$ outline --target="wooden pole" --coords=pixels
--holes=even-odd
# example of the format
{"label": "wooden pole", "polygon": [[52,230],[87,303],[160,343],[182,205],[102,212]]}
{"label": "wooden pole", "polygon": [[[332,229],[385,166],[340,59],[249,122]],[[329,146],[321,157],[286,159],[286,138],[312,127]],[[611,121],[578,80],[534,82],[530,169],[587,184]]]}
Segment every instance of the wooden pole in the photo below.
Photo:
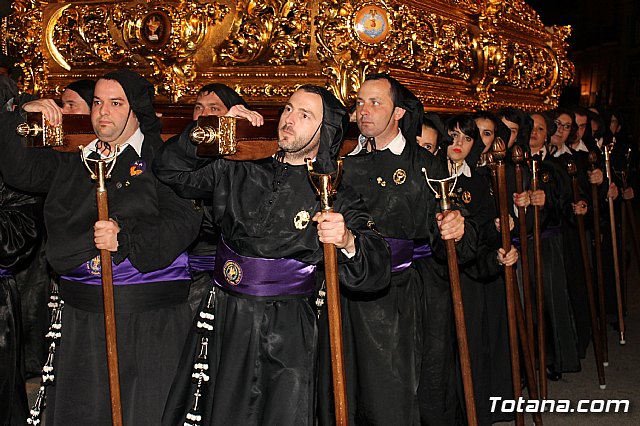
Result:
{"label": "wooden pole", "polygon": [[[592,333],[593,344],[600,389],[605,389],[606,385],[601,344],[601,338],[596,313],[595,299],[592,276],[589,259],[584,219],[583,215],[575,215],[578,227],[582,257],[583,268],[585,276],[585,283],[589,305]],[[580,197],[577,175],[577,167],[573,161],[569,161],[567,165],[567,170],[572,181],[573,197],[574,203],[583,202]]]}
{"label": "wooden pole", "polygon": [[[609,207],[610,223],[614,269],[618,314],[619,336],[619,341],[620,345],[626,345],[625,334],[624,316],[622,302],[622,292],[620,278],[620,271],[618,253],[616,229],[614,200],[612,198],[608,198]],[[611,152],[613,145],[605,146],[604,152],[605,156],[606,173],[609,183],[612,183],[612,177],[610,161]]]}
{"label": "wooden pole", "polygon": [[[608,367],[608,346],[606,322],[605,298],[604,287],[604,274],[601,243],[602,243],[602,235],[600,225],[600,207],[597,184],[591,184],[592,194],[593,215],[594,229],[594,246],[596,258],[596,269],[599,309],[599,320],[603,357],[603,365]],[[594,151],[590,151],[589,156],[589,160],[592,171],[596,169],[597,156]]]}
{"label": "wooden pole", "polygon": [[[514,286],[516,285],[515,272],[512,266],[505,266],[505,282],[507,306],[509,337],[511,353],[511,366],[514,395],[514,399],[517,400],[522,396],[521,384],[519,351],[518,348],[518,333],[516,321],[515,298],[515,293]],[[493,144],[493,150],[492,155],[495,162],[495,170],[497,178],[498,188],[497,196],[499,201],[500,223],[502,242],[502,247],[507,254],[511,248],[511,240],[509,226],[509,217],[507,207],[506,172],[504,160],[506,156],[506,146],[500,137],[496,137]],[[523,413],[516,412],[516,425],[520,426],[524,425],[524,418]]]}
{"label": "wooden pole", "polygon": [[[112,420],[113,426],[122,426],[123,423],[122,414],[120,388],[116,330],[115,308],[112,271],[112,261],[110,251],[105,249],[101,249],[100,254],[103,298],[108,370]],[[97,161],[96,165],[97,187],[96,192],[98,211],[98,220],[105,221],[109,220],[107,191],[106,188],[106,170],[104,161]]]}
{"label": "wooden pole", "polygon": [[[528,239],[527,231],[526,214],[524,207],[518,207],[519,233],[521,247],[520,248],[521,255],[522,275],[524,309],[529,349],[530,354],[535,354],[534,337],[534,328],[533,313],[531,295],[531,288],[529,264]],[[523,175],[522,164],[524,160],[524,154],[521,146],[515,145],[512,151],[512,158],[515,165],[516,191],[519,194],[524,192]]]}
{"label": "wooden pole", "polygon": [[[540,206],[534,206],[533,214],[534,222],[533,238],[534,256],[534,266],[537,312],[538,359],[539,367],[538,371],[539,375],[540,395],[542,399],[548,399],[548,392],[546,370],[546,348],[545,325],[545,319],[544,315],[545,309],[544,297],[543,274],[542,255]],[[536,160],[532,160],[532,174],[531,189],[536,192],[539,188],[538,163]]]}
{"label": "wooden pole", "polygon": [[[326,287],[330,345],[332,364],[332,373],[334,396],[334,407],[337,426],[348,426],[348,408],[347,403],[342,330],[341,311],[336,245],[329,243],[323,243],[324,257],[325,279]],[[336,192],[342,169],[342,163],[339,159],[336,180],[332,182],[332,174],[313,173],[310,159],[307,164],[311,181],[320,197],[322,212],[333,212],[333,196]]]}
{"label": "wooden pole", "polygon": [[[447,257],[450,282],[454,312],[454,316],[458,347],[460,358],[466,410],[467,414],[467,422],[469,426],[477,426],[477,418],[474,393],[472,374],[465,317],[461,289],[457,256],[454,239],[444,240],[447,253]],[[451,209],[451,204],[449,195],[450,191],[448,179],[436,182],[440,185],[437,190],[441,208],[445,216]]]}

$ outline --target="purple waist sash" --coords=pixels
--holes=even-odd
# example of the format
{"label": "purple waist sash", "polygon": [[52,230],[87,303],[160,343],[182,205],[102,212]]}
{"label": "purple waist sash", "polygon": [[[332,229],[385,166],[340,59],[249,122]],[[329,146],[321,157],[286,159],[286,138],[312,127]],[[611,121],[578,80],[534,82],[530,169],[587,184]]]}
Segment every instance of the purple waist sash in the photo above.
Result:
{"label": "purple waist sash", "polygon": [[213,271],[215,266],[215,262],[216,256],[214,255],[207,256],[203,255],[197,255],[189,254],[189,266],[191,271],[194,272],[209,271]]}
{"label": "purple waist sash", "polygon": [[13,277],[13,274],[12,270],[8,269],[0,268],[0,277]]}
{"label": "purple waist sash", "polygon": [[413,255],[413,261],[415,261],[423,258],[430,257],[433,253],[430,244],[426,243],[421,243],[414,246]]}
{"label": "purple waist sash", "polygon": [[[113,285],[126,285],[185,280],[190,280],[188,257],[187,253],[182,253],[174,260],[172,264],[162,269],[146,273],[140,272],[126,259],[118,265],[112,263],[113,279]],[[80,266],[66,275],[63,275],[59,278],[70,281],[93,285],[101,285],[102,283],[99,256]]]}
{"label": "purple waist sash", "polygon": [[219,287],[237,293],[253,296],[264,297],[287,296],[311,296],[315,289],[315,276],[316,266],[307,264],[293,259],[272,259],[243,256],[235,252],[220,239],[217,250],[215,268],[213,272],[213,281]]}
{"label": "purple waist sash", "polygon": [[[562,228],[560,227],[551,227],[553,228],[548,228],[542,231],[541,234],[541,239],[545,239],[560,235],[562,232]],[[519,237],[513,237],[511,242],[519,248],[521,246]],[[533,236],[529,234],[528,239],[529,240],[533,240]]]}
{"label": "purple waist sash", "polygon": [[402,271],[410,267],[413,261],[414,245],[413,240],[397,239],[384,237],[390,247],[391,257],[391,272],[393,273]]}

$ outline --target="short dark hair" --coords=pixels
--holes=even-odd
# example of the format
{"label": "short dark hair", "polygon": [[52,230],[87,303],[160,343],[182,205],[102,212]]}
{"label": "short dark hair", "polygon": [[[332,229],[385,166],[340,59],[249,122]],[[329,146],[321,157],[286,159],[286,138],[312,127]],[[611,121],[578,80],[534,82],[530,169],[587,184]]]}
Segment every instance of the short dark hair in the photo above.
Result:
{"label": "short dark hair", "polygon": [[398,94],[396,90],[395,85],[391,82],[396,79],[393,79],[389,74],[385,73],[379,73],[377,74],[367,75],[365,81],[374,81],[385,80],[389,82],[390,86],[390,96],[395,107],[399,104]]}
{"label": "short dark hair", "polygon": [[304,92],[316,94],[322,96],[322,91],[320,86],[309,84],[304,84],[299,87],[298,90],[303,90]]}
{"label": "short dark hair", "polygon": [[468,114],[459,114],[451,117],[447,122],[446,127],[448,131],[455,130],[458,126],[462,132],[467,136],[471,137],[475,141],[479,136],[479,130],[472,115]]}

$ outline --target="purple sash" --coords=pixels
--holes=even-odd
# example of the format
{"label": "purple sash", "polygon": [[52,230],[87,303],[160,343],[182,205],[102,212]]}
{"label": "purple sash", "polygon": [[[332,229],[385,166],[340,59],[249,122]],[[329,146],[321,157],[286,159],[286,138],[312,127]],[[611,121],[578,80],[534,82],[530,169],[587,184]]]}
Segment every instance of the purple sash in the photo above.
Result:
{"label": "purple sash", "polygon": [[[560,235],[562,231],[562,227],[551,227],[553,228],[548,228],[542,231],[541,234],[541,239],[545,239],[553,237]],[[513,237],[512,240],[512,244],[513,244],[518,248],[522,247],[521,246],[519,237]],[[533,240],[533,236],[529,234],[528,239],[529,240]]]}
{"label": "purple sash", "polygon": [[189,267],[192,272],[213,271],[215,266],[215,260],[216,256],[214,255],[207,256],[203,255],[197,255],[189,254]]}
{"label": "purple sash", "polygon": [[253,296],[265,297],[286,296],[311,296],[315,289],[315,276],[316,266],[307,264],[293,259],[273,259],[249,257],[238,254],[225,244],[224,239],[219,239],[215,267],[213,274],[213,281],[219,287],[237,293]]}
{"label": "purple sash", "polygon": [[423,258],[430,257],[433,253],[430,244],[426,243],[422,243],[414,246],[413,255],[413,261],[415,261]]}
{"label": "purple sash", "polygon": [[413,260],[414,246],[414,242],[411,240],[389,238],[385,237],[385,239],[390,246],[392,273],[403,271],[411,266]]}
{"label": "purple sash", "polygon": [[[181,253],[173,262],[173,263],[165,268],[147,273],[140,272],[126,259],[118,265],[112,264],[113,276],[113,285],[120,285],[143,284],[147,283],[186,280],[190,280],[188,257],[187,253]],[[59,278],[70,281],[93,285],[102,285],[99,256],[80,266],[66,275],[63,275]]]}
{"label": "purple sash", "polygon": [[12,270],[8,269],[0,268],[0,277],[13,277],[13,274]]}

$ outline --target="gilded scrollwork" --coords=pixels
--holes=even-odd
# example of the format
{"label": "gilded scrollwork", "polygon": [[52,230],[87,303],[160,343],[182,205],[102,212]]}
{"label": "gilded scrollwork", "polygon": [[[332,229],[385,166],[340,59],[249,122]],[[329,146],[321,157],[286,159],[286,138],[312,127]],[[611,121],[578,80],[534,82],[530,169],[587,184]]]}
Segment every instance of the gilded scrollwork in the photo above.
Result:
{"label": "gilded scrollwork", "polygon": [[309,3],[287,0],[250,0],[246,1],[238,1],[234,23],[226,40],[214,50],[214,65],[230,66],[235,65],[304,65],[308,61],[310,45],[310,18]]}
{"label": "gilded scrollwork", "polygon": [[21,59],[24,89],[42,93],[56,93],[73,79],[86,75],[93,76],[117,67],[133,68],[153,81],[160,99],[175,102],[190,101],[201,85],[216,79],[224,80],[251,102],[283,102],[303,81],[324,84],[348,105],[352,102],[366,74],[387,71],[414,90],[429,109],[445,111],[464,110],[515,105],[528,109],[555,106],[563,86],[572,82],[574,69],[566,54],[570,27],[545,27],[536,12],[522,0],[411,0],[321,0],[317,3],[292,0],[128,0],[64,0],[41,2],[34,0],[14,0],[14,15],[6,19],[1,30],[5,40],[3,48],[7,53]]}

